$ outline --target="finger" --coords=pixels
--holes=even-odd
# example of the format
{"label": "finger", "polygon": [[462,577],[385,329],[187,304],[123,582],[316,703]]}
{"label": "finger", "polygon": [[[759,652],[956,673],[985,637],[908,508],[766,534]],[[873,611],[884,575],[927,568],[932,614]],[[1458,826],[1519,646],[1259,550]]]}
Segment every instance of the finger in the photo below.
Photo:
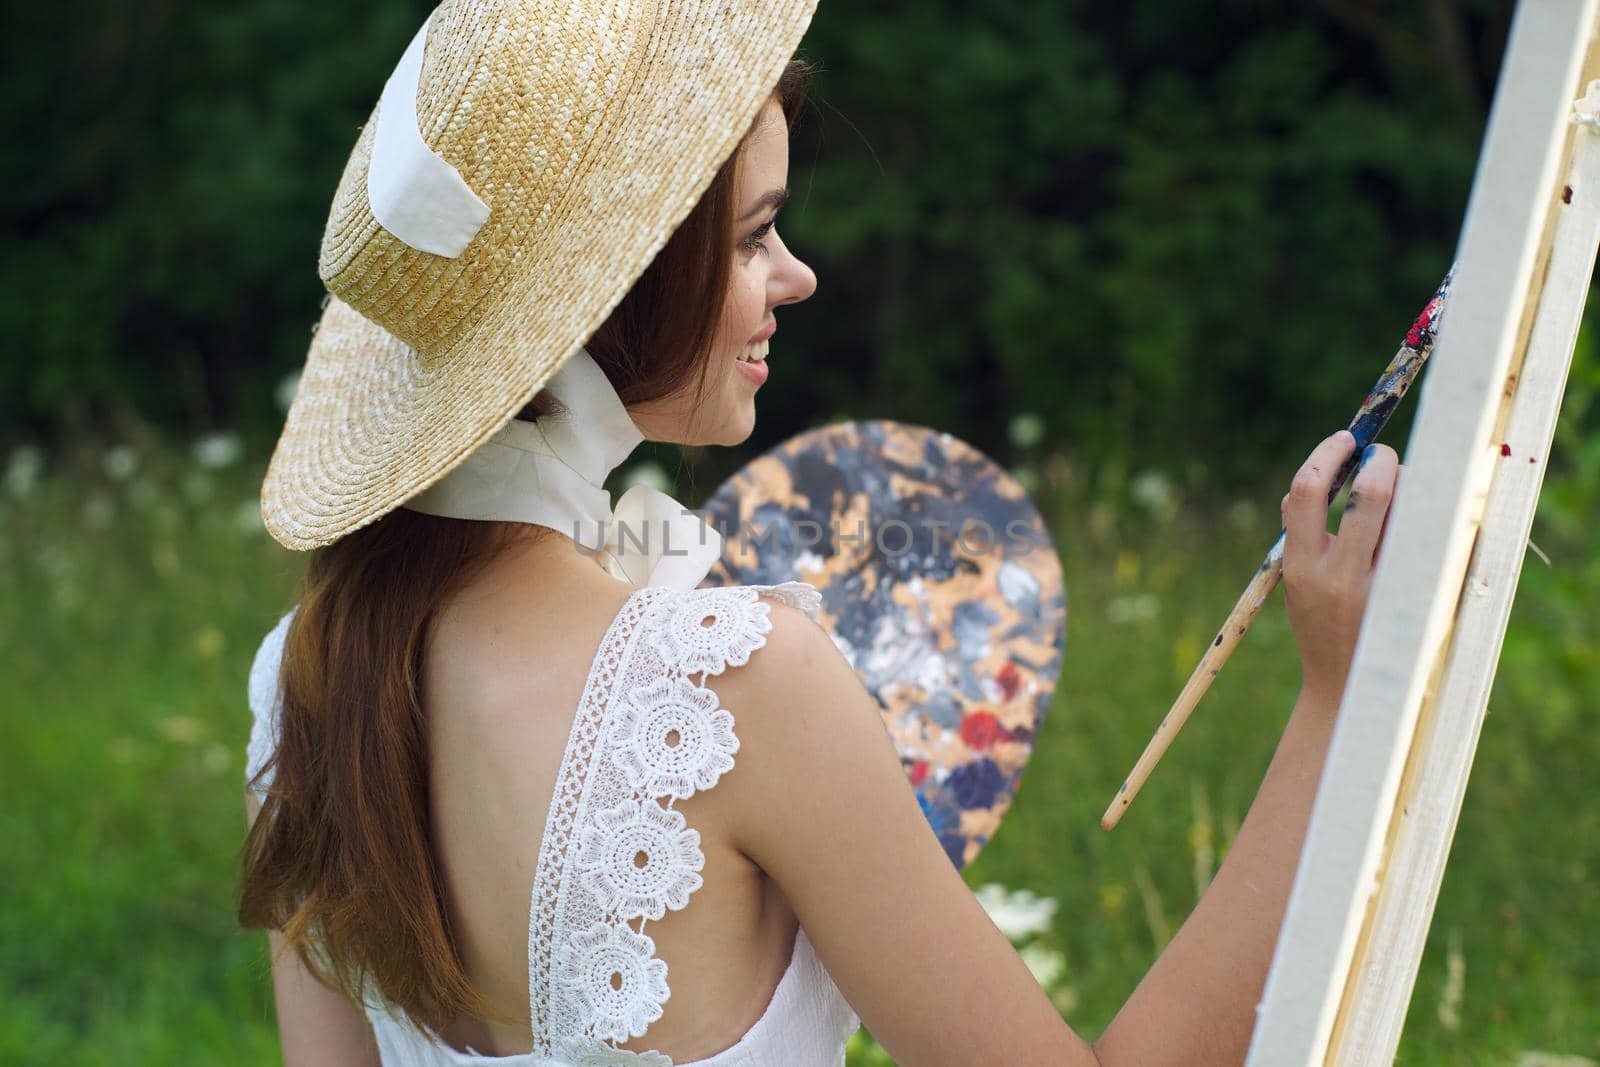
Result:
{"label": "finger", "polygon": [[1375,444],[1370,446],[1351,483],[1350,495],[1340,522],[1337,536],[1330,552],[1330,561],[1336,569],[1350,575],[1365,575],[1371,568],[1392,497],[1399,465],[1397,453],[1387,445]]}
{"label": "finger", "polygon": [[1391,494],[1390,506],[1385,510],[1384,516],[1369,566],[1375,566],[1378,554],[1382,549],[1389,519],[1394,510],[1393,504],[1399,493],[1399,481],[1403,477],[1404,463],[1397,464],[1395,480]]}
{"label": "finger", "polygon": [[1339,467],[1355,448],[1355,437],[1347,430],[1340,430],[1319,443],[1294,476],[1283,506],[1285,537],[1285,561],[1319,558],[1327,539],[1328,498],[1333,479]]}

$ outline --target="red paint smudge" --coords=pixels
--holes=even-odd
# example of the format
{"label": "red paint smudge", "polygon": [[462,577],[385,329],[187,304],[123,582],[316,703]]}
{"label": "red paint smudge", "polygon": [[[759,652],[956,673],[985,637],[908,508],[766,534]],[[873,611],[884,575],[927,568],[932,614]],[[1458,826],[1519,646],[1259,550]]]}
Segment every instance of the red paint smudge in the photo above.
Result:
{"label": "red paint smudge", "polygon": [[1004,728],[994,714],[985,710],[971,712],[963,718],[960,729],[960,735],[964,743],[970,748],[976,751],[986,751],[992,748],[997,742],[1012,739],[1009,731]]}
{"label": "red paint smudge", "polygon": [[1509,457],[1512,453],[1509,444],[1502,443],[1500,447],[1500,454],[1504,457]]}
{"label": "red paint smudge", "polygon": [[1421,332],[1429,327],[1432,321],[1433,310],[1431,303],[1414,322],[1406,337],[1406,344],[1412,347],[1420,346]]}
{"label": "red paint smudge", "polygon": [[1014,663],[1009,661],[999,670],[995,678],[1001,689],[1005,700],[1009,701],[1014,699],[1021,687],[1021,680],[1020,675]]}

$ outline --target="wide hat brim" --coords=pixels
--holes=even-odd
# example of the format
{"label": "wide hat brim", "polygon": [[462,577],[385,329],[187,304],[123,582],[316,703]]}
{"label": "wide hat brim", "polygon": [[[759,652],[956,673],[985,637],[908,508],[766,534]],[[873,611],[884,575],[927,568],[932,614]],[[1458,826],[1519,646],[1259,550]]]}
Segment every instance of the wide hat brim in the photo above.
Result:
{"label": "wide hat brim", "polygon": [[[703,5],[662,2],[661,9],[680,12],[648,38],[638,83],[607,106],[630,108],[625,120],[612,125],[617,143],[596,146],[617,162],[595,178],[610,184],[567,197],[533,264],[513,252],[488,312],[438,350],[420,352],[337,297],[328,298],[262,486],[261,505],[265,529],[287,549],[308,550],[325,546],[379,519],[439,480],[509,421],[602,324],[687,216],[758,116],[810,22],[817,0],[782,0],[744,5],[760,17],[681,16]],[[345,173],[363,172],[373,146],[369,120]]]}

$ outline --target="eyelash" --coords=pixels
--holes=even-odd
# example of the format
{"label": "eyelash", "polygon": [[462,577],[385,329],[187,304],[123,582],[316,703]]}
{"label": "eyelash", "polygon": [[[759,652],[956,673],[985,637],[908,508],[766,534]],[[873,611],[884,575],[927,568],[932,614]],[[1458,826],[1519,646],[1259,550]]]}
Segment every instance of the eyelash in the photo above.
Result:
{"label": "eyelash", "polygon": [[773,218],[759,227],[743,240],[742,247],[751,252],[765,251],[766,247],[762,239],[771,231],[777,219]]}

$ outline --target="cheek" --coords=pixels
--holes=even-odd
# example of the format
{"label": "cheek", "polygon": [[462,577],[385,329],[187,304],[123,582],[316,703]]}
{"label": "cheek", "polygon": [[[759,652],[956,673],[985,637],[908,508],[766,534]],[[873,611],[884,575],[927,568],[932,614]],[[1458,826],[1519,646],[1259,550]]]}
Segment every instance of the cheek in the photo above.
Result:
{"label": "cheek", "polygon": [[740,270],[732,280],[721,323],[726,345],[741,348],[748,337],[759,330],[765,317],[765,294],[764,273],[754,269]]}

